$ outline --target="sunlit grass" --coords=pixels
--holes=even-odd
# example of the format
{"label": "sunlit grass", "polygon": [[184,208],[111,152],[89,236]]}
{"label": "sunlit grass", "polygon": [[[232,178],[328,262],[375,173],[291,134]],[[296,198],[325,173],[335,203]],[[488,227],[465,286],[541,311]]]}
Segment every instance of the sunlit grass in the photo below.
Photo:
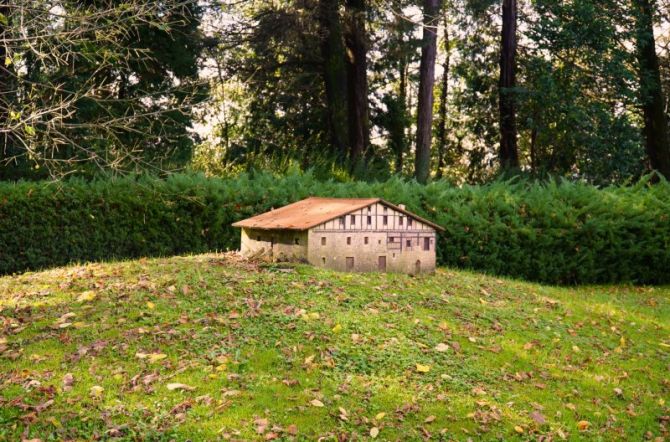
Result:
{"label": "sunlit grass", "polygon": [[[68,267],[0,279],[0,441],[36,438],[44,440],[111,438],[132,440],[305,439],[369,438],[374,427],[380,440],[451,439],[536,439],[543,435],[558,439],[637,440],[668,436],[670,340],[670,288],[621,286],[551,287],[442,268],[432,276],[334,273],[305,266],[287,269],[253,266],[219,254]],[[73,375],[71,387],[63,382],[67,372]],[[183,384],[170,391],[168,384]]]}

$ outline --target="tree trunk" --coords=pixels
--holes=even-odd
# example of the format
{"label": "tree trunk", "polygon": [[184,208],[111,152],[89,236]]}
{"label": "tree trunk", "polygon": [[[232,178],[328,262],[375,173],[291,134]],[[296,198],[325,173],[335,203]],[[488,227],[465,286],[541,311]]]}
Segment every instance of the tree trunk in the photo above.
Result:
{"label": "tree trunk", "polygon": [[[9,54],[7,54],[6,47],[4,42],[6,38],[6,25],[4,20],[0,20],[0,127],[9,128],[9,114],[10,98],[12,94],[10,83],[12,83],[9,68],[9,64],[4,62]],[[3,161],[8,153],[9,145],[9,132],[4,132],[0,134],[0,162]],[[9,0],[0,0],[0,14],[7,20],[9,16]],[[4,167],[1,162],[0,167]]]}
{"label": "tree trunk", "polygon": [[319,16],[322,34],[321,50],[323,61],[323,70],[326,99],[327,116],[332,145],[336,154],[343,162],[346,158],[348,153],[349,134],[348,128],[347,93],[347,77],[346,54],[339,12],[339,0],[319,0]]}
{"label": "tree trunk", "polygon": [[404,156],[406,149],[407,139],[405,119],[407,108],[407,82],[408,68],[407,57],[403,55],[399,68],[400,79],[399,90],[399,96],[400,104],[403,114],[403,122],[402,127],[398,128],[397,132],[398,132],[393,143],[396,147],[395,170],[395,174],[401,174],[403,170],[404,160]]}
{"label": "tree trunk", "polygon": [[444,22],[444,30],[445,60],[443,66],[443,74],[441,84],[438,126],[438,161],[436,175],[437,178],[442,178],[445,165],[445,159],[447,148],[447,131],[446,133],[447,117],[448,85],[450,65],[450,46],[448,24],[448,20],[445,13]]}
{"label": "tree trunk", "polygon": [[15,66],[13,62],[7,63],[6,59],[15,55],[8,52],[5,44],[5,40],[10,38],[9,31],[11,25],[8,21],[10,17],[12,3],[8,0],[0,0],[0,13],[6,19],[0,22],[0,128],[4,129],[0,134],[0,180],[15,179],[21,176],[16,167],[19,144],[17,138],[9,130],[11,119],[10,111],[16,103],[18,99],[18,95]]}
{"label": "tree trunk", "polygon": [[636,15],[636,49],[638,62],[640,89],[644,122],[643,132],[645,137],[646,150],[649,158],[651,168],[657,171],[670,180],[670,144],[666,116],[664,110],[664,100],[661,82],[659,63],[655,48],[655,40],[653,26],[654,7],[651,0],[632,0]]}
{"label": "tree trunk", "polygon": [[517,47],[516,36],[517,5],[516,0],[503,0],[502,15],[502,36],[500,60],[499,101],[500,132],[501,136],[499,157],[501,168],[506,169],[514,169],[519,167],[519,162],[517,144],[517,137],[515,99],[513,90],[516,86],[516,51]]}
{"label": "tree trunk", "polygon": [[424,0],[423,23],[422,52],[421,58],[418,100],[417,131],[415,166],[415,178],[421,183],[426,183],[428,179],[430,170],[430,153],[432,138],[433,105],[434,99],[433,95],[435,79],[435,66],[437,47],[437,24],[441,0]]}
{"label": "tree trunk", "polygon": [[367,49],[365,25],[366,21],[366,7],[365,0],[346,0],[347,31],[346,35],[347,55],[348,105],[350,161],[353,168],[358,164],[367,148],[369,143],[369,127],[367,65]]}

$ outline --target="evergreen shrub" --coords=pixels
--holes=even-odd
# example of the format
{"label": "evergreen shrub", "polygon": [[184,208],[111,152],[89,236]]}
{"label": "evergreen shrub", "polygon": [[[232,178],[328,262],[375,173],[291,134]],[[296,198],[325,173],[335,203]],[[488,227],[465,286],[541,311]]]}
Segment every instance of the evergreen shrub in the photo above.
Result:
{"label": "evergreen shrub", "polygon": [[170,255],[239,248],[239,230],[230,226],[235,221],[309,196],[360,197],[378,196],[396,204],[404,203],[408,209],[443,226],[446,230],[438,239],[438,260],[440,264],[555,284],[630,282],[641,283],[670,283],[670,184],[666,181],[650,186],[648,178],[632,186],[597,188],[586,184],[557,181],[539,183],[522,180],[497,181],[486,185],[456,187],[440,180],[425,186],[395,178],[381,183],[319,181],[309,173],[277,176],[260,172],[224,179],[208,178],[198,175],[174,175],[164,180],[150,177],[130,177],[89,182],[74,179],[61,182],[0,183],[0,273],[5,274],[78,262]]}

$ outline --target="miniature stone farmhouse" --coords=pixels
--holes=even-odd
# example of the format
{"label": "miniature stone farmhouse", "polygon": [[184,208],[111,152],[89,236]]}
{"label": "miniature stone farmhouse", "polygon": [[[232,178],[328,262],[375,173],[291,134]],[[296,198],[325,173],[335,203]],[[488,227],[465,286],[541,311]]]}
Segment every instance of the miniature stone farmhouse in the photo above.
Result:
{"label": "miniature stone farmhouse", "polygon": [[315,266],[342,271],[367,272],[371,271],[408,273],[413,274],[434,272],[436,263],[436,233],[443,228],[406,210],[403,205],[396,206],[378,198],[356,199],[311,197],[301,201],[234,223],[233,227],[241,227],[241,251],[244,256],[254,258],[264,257],[280,261],[305,261]]}

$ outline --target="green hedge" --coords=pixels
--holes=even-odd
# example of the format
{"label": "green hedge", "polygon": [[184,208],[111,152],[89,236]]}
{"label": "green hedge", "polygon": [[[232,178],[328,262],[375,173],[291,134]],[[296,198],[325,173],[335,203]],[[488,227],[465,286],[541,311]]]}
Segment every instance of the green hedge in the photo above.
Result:
{"label": "green hedge", "polygon": [[397,179],[382,183],[350,183],[320,182],[308,173],[277,177],[267,174],[251,174],[229,179],[208,179],[202,176],[176,175],[164,180],[142,177],[87,182],[75,180],[55,183],[0,183],[0,274],[13,273],[76,262],[202,252],[238,248],[240,232],[229,226],[232,222],[311,195],[330,196],[379,196],[392,202],[406,204],[407,208],[444,226],[446,230],[438,240],[438,260],[442,264],[551,283],[593,283],[627,281],[642,283],[670,283],[670,185],[666,182],[651,186],[645,181],[633,186],[598,189],[589,185],[564,182],[543,184],[520,181],[496,182],[481,186],[454,187],[445,182],[436,182],[426,186]]}

